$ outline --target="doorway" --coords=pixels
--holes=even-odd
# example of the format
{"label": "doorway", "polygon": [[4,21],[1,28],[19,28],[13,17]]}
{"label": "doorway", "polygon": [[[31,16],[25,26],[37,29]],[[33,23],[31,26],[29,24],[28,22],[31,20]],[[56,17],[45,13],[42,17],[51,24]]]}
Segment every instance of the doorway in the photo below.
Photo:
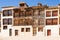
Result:
{"label": "doorway", "polygon": [[9,36],[12,36],[12,29],[9,29]]}
{"label": "doorway", "polygon": [[50,36],[51,34],[51,30],[47,30],[47,36]]}

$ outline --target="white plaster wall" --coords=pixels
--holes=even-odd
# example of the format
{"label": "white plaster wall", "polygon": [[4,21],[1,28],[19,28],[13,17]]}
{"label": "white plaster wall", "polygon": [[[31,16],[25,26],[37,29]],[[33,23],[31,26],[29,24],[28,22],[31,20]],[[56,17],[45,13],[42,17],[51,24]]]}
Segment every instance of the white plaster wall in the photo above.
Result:
{"label": "white plaster wall", "polygon": [[12,29],[12,26],[11,25],[7,25],[7,29],[3,29],[1,33],[2,36],[3,34],[3,37],[9,37],[9,29]]}
{"label": "white plaster wall", "polygon": [[[15,37],[15,30],[18,30],[18,36],[16,37],[20,36],[18,37],[33,37],[32,30],[32,26],[16,26],[12,27],[11,25],[8,25],[8,29],[4,30],[2,30],[2,33],[3,37],[9,37],[9,29],[12,29],[12,37]],[[52,37],[57,36],[59,36],[59,29],[58,25],[55,25],[51,26],[45,26],[44,29],[46,31],[41,32],[37,32],[36,36],[34,36],[35,37],[45,37],[46,36],[47,38],[47,30],[51,29],[51,35]],[[21,28],[30,28],[30,32],[21,32]]]}
{"label": "white plaster wall", "polygon": [[48,26],[45,26],[46,34],[47,37],[47,30],[49,30],[50,28],[51,32],[51,36],[59,36],[59,26],[57,25],[52,25]]}
{"label": "white plaster wall", "polygon": [[2,8],[2,10],[7,10],[17,8],[19,7],[8,7],[6,8]]}
{"label": "white plaster wall", "polygon": [[[17,29],[19,31],[19,35],[18,36],[22,37],[25,36],[23,37],[28,36],[32,36],[32,26],[15,26],[14,29]],[[30,28],[30,32],[21,32],[21,28]]]}
{"label": "white plaster wall", "polygon": [[[14,30],[13,27],[12,25],[7,25],[7,29],[4,30],[3,27],[3,19],[8,18],[12,18],[13,21],[13,16],[5,16],[4,17],[2,13],[1,16],[2,14],[1,18],[2,16],[1,21],[1,35],[3,35],[3,37],[9,37],[9,29],[13,29],[12,31]],[[2,11],[5,10],[14,9],[15,8],[17,7],[12,7],[10,8],[3,8]],[[13,15],[13,10],[12,11],[12,15]],[[12,32],[12,33],[13,33],[14,32]]]}

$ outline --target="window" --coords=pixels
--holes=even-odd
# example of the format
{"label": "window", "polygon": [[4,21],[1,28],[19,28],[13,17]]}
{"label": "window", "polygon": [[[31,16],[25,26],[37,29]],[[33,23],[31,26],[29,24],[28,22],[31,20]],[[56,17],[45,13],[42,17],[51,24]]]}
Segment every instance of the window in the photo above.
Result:
{"label": "window", "polygon": [[8,24],[8,19],[3,19],[3,25]]}
{"label": "window", "polygon": [[38,10],[34,10],[34,16],[38,16],[39,15],[39,11]]}
{"label": "window", "polygon": [[52,11],[52,16],[57,16],[58,15],[58,11],[56,10],[54,11]]}
{"label": "window", "polygon": [[52,19],[46,19],[46,25],[52,25]]}
{"label": "window", "polygon": [[54,19],[46,19],[46,25],[57,25],[58,23],[58,19],[56,18],[52,18]]}
{"label": "window", "polygon": [[4,10],[6,11],[3,11],[3,16],[8,16],[8,11]]}
{"label": "window", "polygon": [[44,18],[40,18],[38,21],[38,25],[44,25]]}
{"label": "window", "polygon": [[38,27],[38,32],[43,31],[43,27]]}
{"label": "window", "polygon": [[26,10],[25,15],[26,16],[32,16],[32,11],[30,10]]}
{"label": "window", "polygon": [[3,16],[12,16],[12,10],[3,10]]}
{"label": "window", "polygon": [[21,32],[24,32],[24,28],[21,28]]}
{"label": "window", "polygon": [[25,12],[24,11],[20,11],[20,17],[24,17],[25,16]]}
{"label": "window", "polygon": [[46,11],[46,17],[50,17],[51,15],[51,11]]}
{"label": "window", "polygon": [[25,19],[20,19],[16,18],[18,19],[14,19],[14,26],[18,26],[25,25],[32,25],[33,23],[32,19],[29,18]]}
{"label": "window", "polygon": [[51,34],[51,30],[47,30],[47,36],[50,36]]}
{"label": "window", "polygon": [[30,18],[26,19],[25,20],[25,25],[32,25],[32,19],[28,19]]}
{"label": "window", "polygon": [[18,30],[15,30],[15,36],[18,36]]}
{"label": "window", "polygon": [[12,18],[8,19],[8,24],[12,24],[12,19],[10,19]]}
{"label": "window", "polygon": [[14,17],[19,17],[19,13],[14,13]]}
{"label": "window", "polygon": [[26,28],[26,32],[30,32],[30,28]]}
{"label": "window", "polygon": [[59,29],[59,36],[60,34],[60,27]]}
{"label": "window", "polygon": [[19,25],[25,25],[25,19],[19,19]]}
{"label": "window", "polygon": [[19,24],[19,19],[14,19],[14,26],[18,26]]}
{"label": "window", "polygon": [[34,37],[37,33],[37,27],[33,27],[33,35]]}
{"label": "window", "polygon": [[12,10],[8,10],[8,15],[11,16],[12,16]]}
{"label": "window", "polygon": [[44,17],[44,11],[39,10],[38,13],[39,11],[38,15]]}
{"label": "window", "polygon": [[3,26],[3,29],[7,29],[7,26]]}
{"label": "window", "polygon": [[19,17],[19,9],[14,9],[14,13],[13,16],[15,17]]}
{"label": "window", "polygon": [[12,24],[12,18],[7,18],[9,19],[3,19],[3,23],[5,26],[5,24],[9,25]]}
{"label": "window", "polygon": [[53,20],[53,25],[57,25],[58,24],[58,20],[59,19],[55,18]]}
{"label": "window", "polygon": [[12,29],[9,29],[9,36],[12,36]]}

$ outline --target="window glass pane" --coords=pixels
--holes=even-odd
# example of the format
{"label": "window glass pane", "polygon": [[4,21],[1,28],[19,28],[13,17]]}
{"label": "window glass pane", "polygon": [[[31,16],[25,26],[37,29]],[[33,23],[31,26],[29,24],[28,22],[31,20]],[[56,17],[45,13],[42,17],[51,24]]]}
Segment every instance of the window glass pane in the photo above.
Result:
{"label": "window glass pane", "polygon": [[12,10],[3,10],[3,16],[11,16],[12,14]]}
{"label": "window glass pane", "polygon": [[51,11],[46,11],[46,17],[50,17],[51,15]]}
{"label": "window glass pane", "polygon": [[31,10],[27,10],[25,13],[26,16],[32,16],[32,11]]}
{"label": "window glass pane", "polygon": [[51,30],[47,30],[47,36],[50,36],[51,34]]}
{"label": "window glass pane", "polygon": [[12,17],[12,10],[7,11],[10,13],[8,13],[10,17],[11,15]]}
{"label": "window glass pane", "polygon": [[24,15],[26,14],[22,11],[20,11],[20,17],[26,16]]}
{"label": "window glass pane", "polygon": [[8,18],[9,24],[12,24],[12,19],[10,18],[9,20]]}
{"label": "window glass pane", "polygon": [[18,26],[19,24],[19,19],[14,19],[14,26]]}
{"label": "window glass pane", "polygon": [[24,25],[24,21],[26,20],[22,19],[19,19],[19,25]]}
{"label": "window glass pane", "polygon": [[5,26],[5,24],[9,25],[12,24],[12,19],[10,18],[6,19],[3,19],[3,23]]}
{"label": "window glass pane", "polygon": [[28,18],[29,19],[25,19],[25,25],[32,25],[32,19]]}
{"label": "window glass pane", "polygon": [[59,29],[59,36],[60,34],[60,27]]}
{"label": "window glass pane", "polygon": [[26,32],[30,32],[30,28],[26,28]]}
{"label": "window glass pane", "polygon": [[3,26],[3,29],[7,29],[7,26]]}
{"label": "window glass pane", "polygon": [[59,19],[55,18],[53,20],[53,25],[57,25],[58,24],[58,20]]}
{"label": "window glass pane", "polygon": [[21,28],[21,32],[24,32],[24,28]]}
{"label": "window glass pane", "polygon": [[9,29],[9,36],[12,36],[12,29]]}
{"label": "window glass pane", "polygon": [[6,10],[3,11],[3,16],[8,16],[8,11]]}
{"label": "window glass pane", "polygon": [[38,25],[44,25],[44,18],[40,18],[38,21]]}
{"label": "window glass pane", "polygon": [[17,11],[15,14],[14,12],[14,17],[19,17],[19,13]]}
{"label": "window glass pane", "polygon": [[3,19],[3,24],[5,24],[3,25],[8,24],[8,19]]}
{"label": "window glass pane", "polygon": [[15,30],[15,36],[18,36],[18,30]]}
{"label": "window glass pane", "polygon": [[57,16],[58,15],[58,11],[56,10],[57,11],[52,11],[52,16]]}
{"label": "window glass pane", "polygon": [[52,19],[46,19],[46,25],[52,25]]}
{"label": "window glass pane", "polygon": [[46,19],[46,25],[57,25],[58,23],[58,19],[56,18],[52,18],[54,19]]}

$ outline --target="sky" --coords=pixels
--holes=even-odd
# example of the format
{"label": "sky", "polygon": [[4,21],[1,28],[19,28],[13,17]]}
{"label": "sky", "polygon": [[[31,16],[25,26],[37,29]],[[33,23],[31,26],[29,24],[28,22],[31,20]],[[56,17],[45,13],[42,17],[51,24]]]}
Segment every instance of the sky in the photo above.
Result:
{"label": "sky", "polygon": [[37,6],[38,3],[42,3],[44,5],[48,4],[46,5],[51,6],[58,6],[56,5],[60,4],[60,0],[0,0],[0,10],[2,10],[2,7],[9,6],[19,6],[20,1],[21,2],[25,2],[30,6]]}

